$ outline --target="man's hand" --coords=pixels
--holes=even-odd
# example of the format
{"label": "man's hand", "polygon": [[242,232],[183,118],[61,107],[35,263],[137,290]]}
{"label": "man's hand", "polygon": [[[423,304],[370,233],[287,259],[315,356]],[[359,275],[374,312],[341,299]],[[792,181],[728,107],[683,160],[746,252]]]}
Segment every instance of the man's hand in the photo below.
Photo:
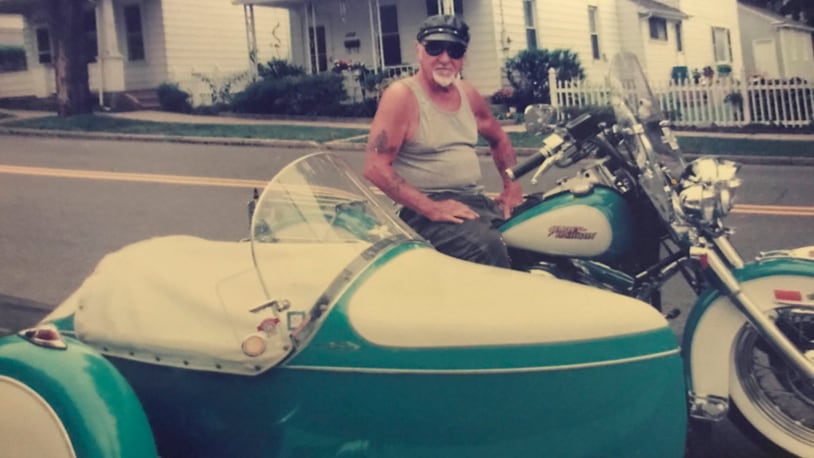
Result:
{"label": "man's hand", "polygon": [[508,219],[511,215],[513,209],[521,203],[523,199],[522,187],[519,183],[512,181],[508,181],[504,183],[504,188],[499,196],[494,199],[500,205],[503,210],[504,215],[504,219]]}
{"label": "man's hand", "polygon": [[467,220],[479,218],[479,214],[466,205],[456,200],[448,199],[449,200],[434,201],[432,206],[423,212],[424,216],[435,222],[450,222],[459,224]]}

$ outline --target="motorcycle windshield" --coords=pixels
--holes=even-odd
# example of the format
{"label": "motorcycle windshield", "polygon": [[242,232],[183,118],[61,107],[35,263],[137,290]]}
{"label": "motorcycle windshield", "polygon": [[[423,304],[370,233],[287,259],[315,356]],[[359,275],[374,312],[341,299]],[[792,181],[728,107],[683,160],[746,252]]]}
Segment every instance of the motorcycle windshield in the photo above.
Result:
{"label": "motorcycle windshield", "polygon": [[[382,240],[397,237],[401,239],[423,240],[398,218],[394,206],[375,194],[347,163],[333,154],[321,152],[306,156],[286,166],[272,179],[257,200],[251,223],[251,244],[255,266],[266,291],[278,290],[282,270],[290,268],[281,264],[280,253],[285,252],[319,253],[322,259],[312,259],[313,263],[320,262],[323,269],[332,264],[336,276],[347,266],[341,253],[357,253]],[[270,246],[291,245],[292,249],[265,249]]]}
{"label": "motorcycle windshield", "polygon": [[672,221],[674,217],[673,195],[672,186],[684,171],[685,166],[675,139],[666,122],[658,100],[653,93],[635,55],[630,53],[619,53],[612,61],[608,78],[610,90],[611,102],[617,122],[625,139],[624,148],[630,153],[629,162],[639,170],[638,181],[661,216],[664,221]]}
{"label": "motorcycle windshield", "polygon": [[668,127],[661,126],[665,118],[658,99],[653,93],[635,54],[629,53],[620,53],[615,56],[611,64],[608,79],[611,95],[611,103],[619,126],[633,134],[637,132],[637,126],[641,125],[646,141],[642,142],[631,138],[627,138],[629,146],[633,148],[632,154],[634,162],[640,169],[645,167],[647,161],[658,164],[666,168],[671,177],[676,178],[683,172],[685,166],[678,147],[674,141]]}

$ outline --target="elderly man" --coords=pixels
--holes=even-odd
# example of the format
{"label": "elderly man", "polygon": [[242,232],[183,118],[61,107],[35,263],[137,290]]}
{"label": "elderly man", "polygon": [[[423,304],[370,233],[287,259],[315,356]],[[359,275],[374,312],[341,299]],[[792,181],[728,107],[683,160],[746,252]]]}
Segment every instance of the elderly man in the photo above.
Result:
{"label": "elderly man", "polygon": [[[497,227],[523,199],[521,187],[506,176],[503,170],[516,164],[516,156],[508,137],[491,112],[484,99],[471,84],[459,78],[469,39],[468,25],[458,17],[446,15],[428,17],[420,26],[416,45],[419,70],[415,75],[395,82],[384,91],[372,123],[367,147],[364,176],[402,207],[400,217],[440,251],[453,256],[484,264],[509,267],[509,256]],[[480,164],[475,149],[479,133],[488,141],[495,165],[503,178],[503,190],[494,201],[482,192]]]}

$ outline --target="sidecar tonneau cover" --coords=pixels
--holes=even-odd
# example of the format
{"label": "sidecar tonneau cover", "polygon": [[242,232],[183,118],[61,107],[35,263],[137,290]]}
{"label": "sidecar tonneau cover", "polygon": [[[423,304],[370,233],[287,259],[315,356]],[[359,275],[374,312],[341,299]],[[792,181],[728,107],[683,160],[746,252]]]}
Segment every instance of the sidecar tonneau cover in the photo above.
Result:
{"label": "sidecar tonneau cover", "polygon": [[[149,239],[125,247],[104,257],[95,270],[75,292],[46,319],[52,319],[74,313],[74,326],[78,337],[101,352],[113,356],[193,369],[256,374],[278,363],[288,349],[270,348],[260,356],[248,357],[241,349],[242,340],[257,329],[273,312],[270,306],[260,311],[251,311],[268,301],[252,263],[250,243],[214,241],[188,236],[167,236]],[[269,292],[271,299],[285,299],[291,302],[291,311],[308,311],[345,265],[370,244],[264,244],[260,248],[279,263],[278,281],[272,282],[280,288]],[[288,330],[283,322],[278,329],[287,340]]]}

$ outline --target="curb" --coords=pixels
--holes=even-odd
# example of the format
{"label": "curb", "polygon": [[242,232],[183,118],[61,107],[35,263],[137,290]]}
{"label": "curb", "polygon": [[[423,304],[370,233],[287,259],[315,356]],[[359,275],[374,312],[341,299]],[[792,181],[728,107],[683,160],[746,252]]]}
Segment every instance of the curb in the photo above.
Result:
{"label": "curb", "polygon": [[[0,122],[0,135],[11,135],[39,137],[135,141],[183,143],[215,145],[240,146],[269,146],[285,148],[304,148],[317,149],[322,148],[332,151],[364,151],[366,144],[349,142],[343,139],[329,141],[322,143],[310,140],[294,140],[251,138],[197,137],[142,134],[129,134],[98,132],[45,130],[38,129],[10,128],[4,127]],[[717,154],[713,157],[731,160],[742,164],[769,165],[814,166],[814,157],[772,156],[760,156],[721,154]],[[538,153],[538,148],[520,147],[515,149],[517,156],[529,156]],[[491,155],[489,147],[479,145],[476,149],[477,155],[486,156]],[[711,155],[695,153],[687,150],[684,155],[688,160]]]}

